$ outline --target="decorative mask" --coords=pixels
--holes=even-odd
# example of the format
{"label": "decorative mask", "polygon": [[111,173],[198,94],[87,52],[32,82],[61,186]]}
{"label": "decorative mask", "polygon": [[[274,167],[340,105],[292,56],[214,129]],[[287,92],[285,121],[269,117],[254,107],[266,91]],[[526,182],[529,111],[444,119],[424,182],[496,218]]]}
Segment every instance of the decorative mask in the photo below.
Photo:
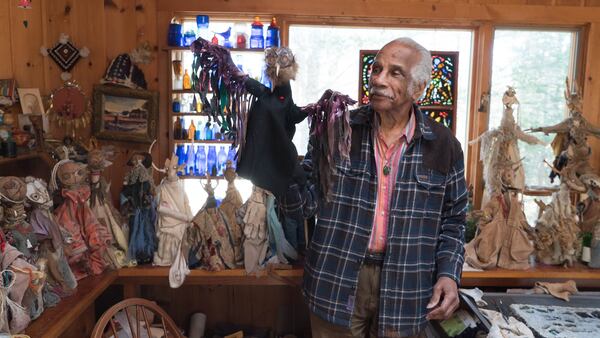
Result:
{"label": "decorative mask", "polygon": [[13,176],[7,176],[3,177],[0,177],[0,197],[9,201],[9,202],[16,203],[23,202],[26,196],[27,188],[25,182],[21,178]]}
{"label": "decorative mask", "polygon": [[48,192],[47,187],[47,183],[42,179],[29,176],[25,179],[27,186],[27,191],[26,195],[29,202],[37,205],[41,205],[48,208],[52,207],[53,203]]}

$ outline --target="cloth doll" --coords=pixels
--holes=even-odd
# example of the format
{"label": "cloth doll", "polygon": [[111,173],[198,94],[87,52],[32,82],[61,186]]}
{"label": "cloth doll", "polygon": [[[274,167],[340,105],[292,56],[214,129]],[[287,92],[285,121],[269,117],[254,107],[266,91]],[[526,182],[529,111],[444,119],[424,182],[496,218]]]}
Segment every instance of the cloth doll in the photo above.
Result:
{"label": "cloth doll", "polygon": [[267,199],[268,192],[254,185],[253,191],[250,197],[242,207],[237,211],[238,223],[242,224],[244,236],[243,244],[244,254],[244,265],[245,269],[248,274],[258,271],[266,260],[269,246],[268,240],[266,199]]}
{"label": "cloth doll", "polygon": [[220,271],[226,269],[231,269],[236,267],[236,259],[234,239],[231,229],[233,228],[222,209],[218,208],[214,195],[214,188],[211,183],[210,177],[208,175],[206,184],[202,184],[204,189],[208,195],[207,202],[193,218],[193,229],[189,230],[192,240],[188,263],[190,267],[201,267],[211,271]]}
{"label": "cloth doll", "polygon": [[125,177],[122,191],[120,197],[121,212],[128,221],[129,229],[128,257],[136,260],[138,264],[144,264],[152,262],[154,254],[158,246],[155,227],[157,218],[154,195],[155,189],[153,181],[149,170],[151,166],[151,156],[147,153],[136,153],[131,158],[127,164],[133,168]]}
{"label": "cloth doll", "polygon": [[166,176],[156,188],[156,203],[158,207],[158,218],[157,227],[158,249],[154,254],[153,264],[160,266],[171,266],[175,259],[180,248],[183,236],[193,217],[189,204],[188,198],[183,186],[182,182],[177,175],[178,171],[185,167],[185,164],[178,166],[178,157],[174,154],[170,159],[166,159],[164,168],[160,169],[153,165],[157,171],[166,173]]}
{"label": "cloth doll", "polygon": [[30,207],[29,216],[29,221],[40,243],[39,257],[45,259],[45,265],[47,268],[47,282],[44,291],[44,303],[49,305],[52,303],[53,293],[57,298],[62,298],[72,294],[77,285],[77,281],[71,270],[64,252],[63,243],[63,235],[50,209],[52,208],[52,200],[47,190],[47,185],[45,181],[41,179],[28,176],[25,180],[27,184],[27,202]]}
{"label": "cloth doll", "polygon": [[235,257],[235,266],[243,266],[243,250],[242,245],[243,231],[241,225],[237,222],[237,218],[236,214],[238,209],[244,204],[241,196],[234,183],[237,176],[232,162],[228,160],[226,163],[226,168],[224,175],[228,185],[225,196],[218,207],[229,226],[228,230],[231,235],[232,245]]}
{"label": "cloth doll", "polygon": [[127,258],[126,254],[128,249],[127,236],[127,226],[118,212],[112,204],[110,190],[110,184],[101,176],[104,169],[112,164],[107,160],[105,151],[100,149],[94,149],[88,153],[88,167],[90,174],[90,207],[100,224],[105,228],[107,233],[111,236],[111,242],[106,251],[107,255],[106,260],[113,268],[118,268],[135,265],[135,261]]}
{"label": "cloth doll", "polygon": [[0,177],[0,200],[3,205],[4,211],[4,218],[1,224],[6,241],[19,250],[30,263],[35,264],[38,254],[38,244],[37,237],[27,219],[27,215],[25,209],[25,204],[27,189],[26,183],[21,178],[12,176]]}
{"label": "cloth doll", "polygon": [[58,162],[53,168],[51,182],[51,190],[59,191],[64,201],[53,211],[63,234],[64,250],[72,270],[77,280],[84,278],[90,274],[97,275],[102,273],[107,266],[106,260],[108,247],[112,242],[112,237],[106,227],[98,221],[88,204],[91,192],[87,181],[88,171],[84,164],[65,159]]}

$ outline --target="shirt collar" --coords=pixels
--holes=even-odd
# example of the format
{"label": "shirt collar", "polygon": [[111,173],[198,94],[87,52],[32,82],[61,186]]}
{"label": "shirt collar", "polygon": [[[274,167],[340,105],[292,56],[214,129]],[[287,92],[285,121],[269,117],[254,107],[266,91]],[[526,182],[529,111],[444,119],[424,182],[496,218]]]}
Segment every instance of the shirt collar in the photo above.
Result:
{"label": "shirt collar", "polygon": [[[406,142],[407,144],[411,142],[415,133],[416,123],[415,113],[416,113],[414,105],[412,106],[410,112],[410,116],[408,121],[402,133],[399,138],[405,137]],[[378,130],[380,126],[380,118],[378,114],[374,112],[374,127],[373,129],[377,135]]]}

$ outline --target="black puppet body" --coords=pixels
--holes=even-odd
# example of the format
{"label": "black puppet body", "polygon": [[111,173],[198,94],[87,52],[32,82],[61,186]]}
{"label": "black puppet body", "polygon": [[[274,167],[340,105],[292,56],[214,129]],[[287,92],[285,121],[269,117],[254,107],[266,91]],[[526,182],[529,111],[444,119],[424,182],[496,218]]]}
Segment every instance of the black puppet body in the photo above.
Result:
{"label": "black puppet body", "polygon": [[250,180],[256,185],[271,192],[278,197],[283,195],[289,184],[297,161],[298,153],[292,141],[296,130],[295,125],[306,118],[307,114],[301,111],[293,102],[291,87],[289,81],[275,87],[273,91],[254,79],[247,79],[246,84],[246,90],[256,98],[249,109],[245,146],[239,156],[237,171],[239,176]]}

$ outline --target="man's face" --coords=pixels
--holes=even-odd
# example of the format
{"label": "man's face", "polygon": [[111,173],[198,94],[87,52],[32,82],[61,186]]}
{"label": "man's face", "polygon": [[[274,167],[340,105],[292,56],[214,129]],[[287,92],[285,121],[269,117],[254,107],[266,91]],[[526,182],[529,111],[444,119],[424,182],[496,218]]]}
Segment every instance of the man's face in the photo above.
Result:
{"label": "man's face", "polygon": [[410,93],[409,87],[412,81],[411,71],[419,61],[419,55],[416,51],[409,47],[398,43],[391,43],[383,47],[377,55],[374,62],[370,79],[370,101],[374,110],[380,113],[394,112],[404,109],[420,96],[424,86],[420,86],[414,93]]}

